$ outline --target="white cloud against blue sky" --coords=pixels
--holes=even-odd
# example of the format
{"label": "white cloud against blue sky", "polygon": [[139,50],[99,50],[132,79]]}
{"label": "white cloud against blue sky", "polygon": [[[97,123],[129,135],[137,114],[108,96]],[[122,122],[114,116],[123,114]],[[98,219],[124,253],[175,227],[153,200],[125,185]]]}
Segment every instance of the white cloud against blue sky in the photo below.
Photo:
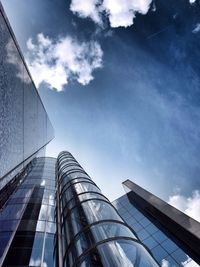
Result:
{"label": "white cloud against blue sky", "polygon": [[43,82],[47,83],[51,88],[61,92],[64,88],[64,86],[68,84],[69,80],[75,80],[83,85],[87,85],[94,78],[93,73],[94,70],[102,67],[102,59],[103,53],[101,48],[99,44],[95,41],[83,42],[81,43],[69,36],[57,38],[55,41],[42,33],[38,33],[35,44],[31,38],[28,39],[27,44],[28,52],[26,56],[28,66],[37,87]]}
{"label": "white cloud against blue sky", "polygon": [[196,220],[200,222],[200,193],[198,190],[194,190],[196,191],[193,191],[191,196],[187,197],[181,194],[182,193],[175,194],[169,197],[169,199],[168,203],[176,208],[180,210],[189,216]]}
{"label": "white cloud against blue sky", "polygon": [[83,0],[85,1],[79,0],[71,0],[70,10],[77,15],[82,18],[89,18],[93,20],[93,21],[103,27],[104,16],[108,18],[111,27],[115,28],[118,27],[126,27],[131,26],[134,22],[134,20],[136,13],[145,14],[147,13],[150,7],[152,0],[122,0],[124,1],[118,0]]}

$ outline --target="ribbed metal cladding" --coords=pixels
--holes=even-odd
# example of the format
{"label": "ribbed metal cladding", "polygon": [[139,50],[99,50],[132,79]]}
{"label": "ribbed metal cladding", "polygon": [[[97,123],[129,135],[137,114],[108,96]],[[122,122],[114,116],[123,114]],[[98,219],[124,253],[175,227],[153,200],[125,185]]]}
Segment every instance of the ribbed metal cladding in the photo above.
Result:
{"label": "ribbed metal cladding", "polygon": [[58,174],[58,185],[57,187],[59,215],[60,224],[58,225],[60,234],[59,236],[60,240],[62,253],[60,253],[61,261],[63,267],[79,267],[102,266],[117,267],[125,266],[129,267],[133,266],[150,267],[159,266],[152,257],[149,252],[140,242],[134,233],[122,219],[107,198],[101,192],[97,185],[91,179],[88,175],[69,152],[64,151],[59,154],[57,162]]}

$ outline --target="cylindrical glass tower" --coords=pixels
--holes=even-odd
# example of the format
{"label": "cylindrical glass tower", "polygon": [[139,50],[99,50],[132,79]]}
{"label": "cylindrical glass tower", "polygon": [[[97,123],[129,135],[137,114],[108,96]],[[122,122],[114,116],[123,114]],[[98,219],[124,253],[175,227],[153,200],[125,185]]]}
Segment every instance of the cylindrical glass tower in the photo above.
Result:
{"label": "cylindrical glass tower", "polygon": [[152,257],[147,249],[140,242],[134,233],[122,219],[116,210],[105,196],[101,192],[97,186],[69,152],[61,152],[58,157],[57,164],[58,173],[57,196],[57,201],[58,207],[57,212],[58,222],[58,250],[59,264],[65,267],[93,267],[91,266],[128,267],[154,267],[159,266]]}

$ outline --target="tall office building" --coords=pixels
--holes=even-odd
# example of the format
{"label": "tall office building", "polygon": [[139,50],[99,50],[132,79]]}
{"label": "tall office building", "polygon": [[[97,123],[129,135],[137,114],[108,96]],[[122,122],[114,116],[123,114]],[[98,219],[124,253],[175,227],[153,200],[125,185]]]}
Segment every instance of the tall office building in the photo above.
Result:
{"label": "tall office building", "polygon": [[168,204],[164,201],[137,185],[129,180],[128,180],[123,183],[127,193],[113,202],[113,204],[116,208],[121,216],[126,222],[135,232],[140,240],[149,248],[155,258],[161,265],[169,267],[171,266],[175,267],[178,266],[197,267],[200,263],[200,223]]}
{"label": "tall office building", "polygon": [[53,128],[31,77],[13,33],[0,2],[0,167],[0,190],[13,178],[15,174],[19,173],[21,169],[37,155],[42,155],[45,145],[54,137]]}
{"label": "tall office building", "polygon": [[[138,202],[134,199],[128,210],[123,210],[127,195],[114,202],[115,208],[69,152],[61,152],[57,158],[44,157],[45,147],[53,137],[53,129],[41,100],[35,87],[11,28],[0,3],[0,266],[5,267],[11,266],[70,267],[90,267],[94,266],[123,267],[154,267],[159,266],[158,262],[162,262],[163,267],[175,265],[167,265],[166,259],[171,264],[169,256],[178,262],[174,256],[177,249],[167,255],[161,254],[160,249],[163,245],[165,240],[159,240],[160,234],[155,235],[158,239],[157,249],[154,250],[150,244],[138,229],[136,224],[131,225],[128,220],[127,211],[149,234],[154,237],[152,226],[147,225],[147,220],[139,218],[135,205]],[[187,224],[180,224],[180,216],[172,222],[169,220],[171,227],[180,225],[186,228],[177,228],[180,232],[179,236],[174,232],[170,232],[172,236],[176,237],[190,252],[191,257],[198,258],[199,239],[189,239],[200,232],[197,224],[189,224],[198,228],[190,230]],[[154,220],[168,230],[162,223],[164,213],[160,212]],[[180,238],[183,230],[187,230],[192,235],[186,235],[188,239]],[[170,249],[170,244],[166,242],[164,249]],[[193,262],[188,258],[188,263]]]}

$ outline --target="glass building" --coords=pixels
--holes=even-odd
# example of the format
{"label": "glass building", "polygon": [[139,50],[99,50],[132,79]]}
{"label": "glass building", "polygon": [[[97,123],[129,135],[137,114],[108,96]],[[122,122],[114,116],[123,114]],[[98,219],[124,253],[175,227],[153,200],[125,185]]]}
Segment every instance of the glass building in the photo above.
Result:
{"label": "glass building", "polygon": [[119,198],[112,203],[118,211],[121,216],[126,222],[135,232],[138,237],[151,251],[156,260],[160,263],[161,266],[174,267],[181,266],[196,267],[200,265],[200,223],[189,217],[157,197],[129,180],[126,180],[123,184],[128,193]]}
{"label": "glass building", "polygon": [[107,266],[111,267],[130,266],[147,266],[158,266],[148,250],[138,239],[128,225],[124,222],[108,199],[103,195],[98,187],[69,152],[61,152],[58,157],[57,164],[58,171],[57,182],[57,199],[58,203],[57,207],[58,225],[58,233],[57,238],[59,259],[58,257],[59,266],[71,267],[76,266],[84,267],[89,266]]}
{"label": "glass building", "polygon": [[39,157],[32,160],[25,172],[16,185],[14,192],[10,194],[9,198],[3,206],[0,212],[0,266],[54,266],[53,258],[54,260],[54,237],[56,229],[55,216],[55,173],[56,159],[50,158]]}
{"label": "glass building", "polygon": [[44,155],[44,146],[52,139],[54,135],[52,126],[36,88],[21,53],[18,45],[0,2],[0,167],[0,190],[24,167],[37,155],[38,156]]}
{"label": "glass building", "polygon": [[[60,153],[57,158],[45,157],[45,146],[50,142],[54,135],[53,128],[32,79],[0,2],[0,266],[5,267],[12,266],[19,267],[105,267],[156,267],[183,266],[194,267],[191,257],[198,262],[200,249],[199,242],[200,229],[199,224],[190,218],[185,218],[182,213],[175,216],[170,209],[159,210],[160,202],[152,203],[145,198],[144,190],[137,191],[129,181],[125,182],[131,192],[112,203],[103,195],[98,187],[71,154],[65,151]],[[174,227],[179,231],[173,231]]]}

